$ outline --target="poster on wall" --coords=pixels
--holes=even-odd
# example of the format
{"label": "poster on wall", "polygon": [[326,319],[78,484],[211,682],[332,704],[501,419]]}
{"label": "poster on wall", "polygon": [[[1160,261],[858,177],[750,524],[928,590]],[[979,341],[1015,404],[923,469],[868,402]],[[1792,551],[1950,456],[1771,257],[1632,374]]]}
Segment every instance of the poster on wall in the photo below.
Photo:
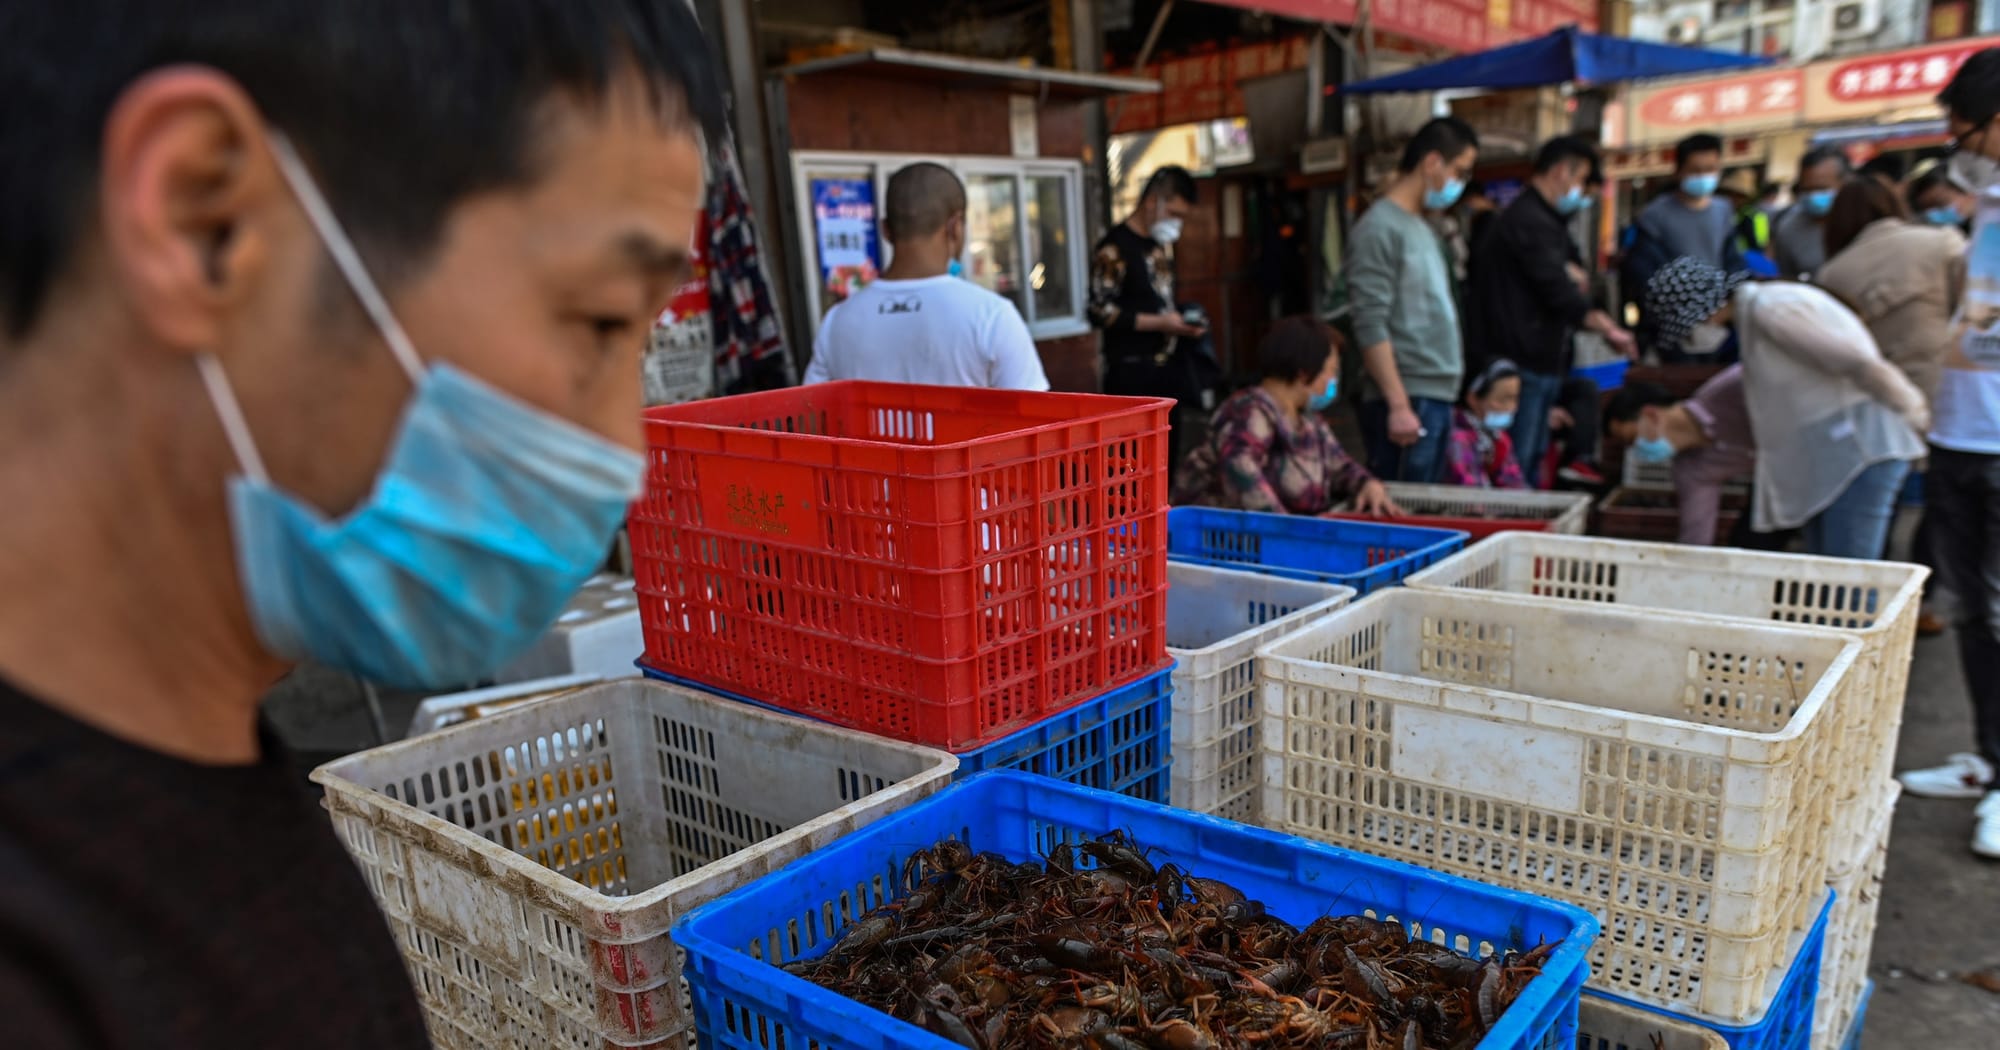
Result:
{"label": "poster on wall", "polygon": [[866,176],[813,176],[809,178],[816,246],[822,282],[823,307],[836,303],[877,278],[880,258],[873,179]]}

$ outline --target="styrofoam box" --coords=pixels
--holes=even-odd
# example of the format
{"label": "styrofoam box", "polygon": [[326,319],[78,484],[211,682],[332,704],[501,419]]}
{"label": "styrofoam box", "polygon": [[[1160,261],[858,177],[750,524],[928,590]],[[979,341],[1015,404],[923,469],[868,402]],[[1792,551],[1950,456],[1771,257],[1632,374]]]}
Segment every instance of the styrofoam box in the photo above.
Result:
{"label": "styrofoam box", "polygon": [[1861,1008],[1875,933],[1895,806],[1902,788],[1892,779],[1879,787],[1871,832],[1859,850],[1841,857],[1829,882],[1836,895],[1820,977],[1820,990],[1813,1030],[1813,1050],[1838,1050]]}
{"label": "styrofoam box", "polygon": [[1499,536],[1410,576],[1405,585],[1418,589],[1478,589],[1561,600],[1619,604],[1755,621],[1810,625],[1849,633],[1862,643],[1854,687],[1836,713],[1835,843],[1860,841],[1872,828],[1877,786],[1891,777],[1927,569],[1915,565],[1514,532]]}
{"label": "styrofoam box", "polygon": [[[1568,534],[1585,533],[1593,497],[1589,493],[1485,488],[1446,485],[1388,482],[1385,487],[1390,496],[1409,513],[1405,517],[1444,518],[1483,518],[1496,520],[1525,520],[1546,522],[1545,531]],[[1351,510],[1352,500],[1337,508],[1344,512]]]}
{"label": "styrofoam box", "polygon": [[532,646],[495,676],[498,682],[505,683],[574,674],[593,674],[606,679],[632,675],[634,663],[644,652],[644,641],[635,583],[631,577],[600,574],[586,582],[546,632]]}
{"label": "styrofoam box", "polygon": [[1727,1041],[1718,1033],[1692,1020],[1671,1018],[1626,1004],[1586,993],[1580,999],[1577,1050],[1730,1050]]}
{"label": "styrofoam box", "polygon": [[1262,769],[1258,740],[1261,720],[1256,701],[1255,650],[1260,646],[1353,599],[1354,588],[1201,565],[1168,563],[1167,651],[1178,662],[1172,677],[1172,732],[1171,799],[1177,807],[1256,824]]}
{"label": "styrofoam box", "polygon": [[1593,986],[1670,1010],[1739,1024],[1765,1009],[1766,977],[1783,967],[1788,934],[1810,928],[1826,884],[1832,720],[1848,686],[1861,644],[1836,632],[1484,594],[1396,589],[1372,595],[1258,650],[1264,729],[1263,825],[1579,904],[1598,913],[1604,928],[1592,955]]}
{"label": "styrofoam box", "polygon": [[681,958],[666,933],[682,913],[944,787],[958,764],[945,752],[879,738],[656,682],[635,679],[586,688],[329,763],[314,772],[337,831],[374,891],[401,946],[438,1048],[681,1047],[692,1035]]}

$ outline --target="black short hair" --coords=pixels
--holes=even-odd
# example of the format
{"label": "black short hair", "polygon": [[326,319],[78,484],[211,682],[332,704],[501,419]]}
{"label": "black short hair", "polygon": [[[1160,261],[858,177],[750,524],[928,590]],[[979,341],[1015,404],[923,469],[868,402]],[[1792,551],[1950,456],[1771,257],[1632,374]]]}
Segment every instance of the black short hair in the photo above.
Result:
{"label": "black short hair", "polygon": [[1535,174],[1542,174],[1568,162],[1577,161],[1584,162],[1592,174],[1600,172],[1600,159],[1598,151],[1591,143],[1579,136],[1567,135],[1553,138],[1541,146],[1534,159],[1533,170]]}
{"label": "black short hair", "polygon": [[1662,387],[1648,382],[1628,382],[1612,393],[1603,408],[1601,427],[1606,434],[1612,424],[1634,422],[1640,417],[1642,409],[1649,406],[1666,407],[1674,405],[1680,400]]}
{"label": "black short hair", "polygon": [[1445,116],[1432,119],[1417,130],[1405,146],[1399,164],[1399,171],[1405,173],[1413,172],[1420,166],[1425,156],[1436,152],[1448,164],[1468,149],[1476,149],[1479,143],[1476,131],[1465,121],[1457,117]]}
{"label": "black short hair", "polygon": [[967,208],[967,198],[963,183],[950,169],[933,162],[916,162],[897,170],[887,182],[883,215],[883,234],[893,243],[910,238],[928,237],[944,229],[953,216],[963,214]]}
{"label": "black short hair", "polygon": [[1803,177],[1804,173],[1829,162],[1837,162],[1843,177],[1852,171],[1851,163],[1843,150],[1834,145],[1820,145],[1809,150],[1801,157],[1798,167],[1799,177]]}
{"label": "black short hair", "polygon": [[1331,355],[1339,351],[1343,341],[1338,331],[1317,317],[1306,315],[1293,315],[1276,322],[1260,343],[1258,350],[1258,365],[1261,378],[1288,381],[1308,380],[1318,375]]}
{"label": "black short hair", "polygon": [[1952,115],[1975,126],[1983,126],[2000,114],[2000,47],[1991,47],[1980,51],[1967,58],[1937,100]]}
{"label": "black short hair", "polygon": [[1908,182],[1905,188],[1905,199],[1913,212],[1922,210],[1921,200],[1934,190],[1944,186],[1958,192],[1957,186],[1950,181],[1948,169],[1941,163],[1922,171]]}
{"label": "black short hair", "polygon": [[1720,137],[1711,133],[1697,133],[1681,139],[1675,146],[1675,170],[1679,172],[1685,168],[1694,154],[1708,152],[1722,153],[1724,144]]}
{"label": "black short hair", "polygon": [[1893,184],[1902,182],[1908,171],[1908,164],[1900,154],[1881,154],[1870,160],[1858,169],[1860,174],[1883,179]]}
{"label": "black short hair", "polygon": [[1157,169],[1148,179],[1141,194],[1141,200],[1163,193],[1172,198],[1177,198],[1192,204],[1198,202],[1198,186],[1194,176],[1185,168],[1174,164]]}
{"label": "black short hair", "polygon": [[649,83],[663,124],[700,130],[711,144],[722,141],[725,105],[706,43],[689,5],[678,0],[207,0],[196,8],[157,0],[61,0],[0,3],[0,157],[10,158],[0,169],[0,321],[15,338],[27,335],[90,222],[105,118],[126,87],[150,71],[182,63],[208,66],[234,79],[304,156],[343,223],[388,279],[432,250],[453,205],[473,193],[530,183],[542,169],[536,123],[547,101],[561,93],[594,102],[628,69]]}

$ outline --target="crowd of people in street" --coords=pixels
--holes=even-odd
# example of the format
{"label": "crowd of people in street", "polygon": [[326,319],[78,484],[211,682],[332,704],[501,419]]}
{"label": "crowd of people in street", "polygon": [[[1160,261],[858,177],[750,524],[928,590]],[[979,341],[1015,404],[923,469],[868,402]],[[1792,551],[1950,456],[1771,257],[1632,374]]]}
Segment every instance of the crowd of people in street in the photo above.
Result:
{"label": "crowd of people in street", "polygon": [[[1865,559],[1884,557],[1908,477],[1927,462],[1926,511],[1914,555],[1936,569],[1937,604],[1950,597],[1979,717],[1977,748],[1903,777],[1912,794],[1981,797],[1974,850],[2000,857],[2000,476],[2000,350],[1967,334],[1968,236],[2000,155],[2000,50],[1970,59],[1944,94],[1955,150],[1906,172],[1900,160],[1878,159],[1857,170],[1838,147],[1805,152],[1789,187],[1726,172],[1723,140],[1703,132],[1676,144],[1671,187],[1643,206],[1623,237],[1616,271],[1638,318],[1628,331],[1597,270],[1582,223],[1605,182],[1600,150],[1579,135],[1543,143],[1518,193],[1499,206],[1472,178],[1481,152],[1477,129],[1445,116],[1418,128],[1348,235],[1342,275],[1351,309],[1342,329],[1308,316],[1275,323],[1257,348],[1255,381],[1224,392],[1202,312],[1175,296],[1174,248],[1200,186],[1185,169],[1164,167],[1147,179],[1134,210],[1100,240],[1093,263],[1087,313],[1101,333],[1104,391],[1175,399],[1174,500],[1283,514],[1399,513],[1386,481],[1513,489],[1605,484],[1595,464],[1600,436],[1630,459],[1671,470],[1682,541]],[[946,168],[918,163],[889,181],[885,231],[897,252],[883,279],[833,310],[822,325],[809,380],[856,377],[1047,389],[1031,340],[1007,301],[952,276],[964,239],[965,190]],[[1715,374],[1685,398],[1637,381],[1607,394],[1571,368],[1580,336],[1628,359],[1715,366]],[[1343,352],[1359,354],[1354,420],[1363,446],[1354,456],[1335,437]],[[1725,500],[1747,488],[1747,509],[1719,536]],[[925,345],[917,360],[879,347]]]}

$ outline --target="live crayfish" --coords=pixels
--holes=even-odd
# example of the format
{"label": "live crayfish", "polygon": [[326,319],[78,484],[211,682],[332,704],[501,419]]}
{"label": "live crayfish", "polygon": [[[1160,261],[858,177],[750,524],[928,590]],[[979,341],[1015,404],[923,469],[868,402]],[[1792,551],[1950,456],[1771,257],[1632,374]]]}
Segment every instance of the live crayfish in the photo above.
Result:
{"label": "live crayfish", "polygon": [[851,923],[824,954],[789,964],[786,970],[974,1050],[1295,1050],[1472,1050],[1539,971],[1555,944],[1472,959],[1430,941],[1412,940],[1405,926],[1360,915],[1320,917],[1301,929],[1265,911],[1264,905],[1224,882],[1192,875],[1173,864],[1159,864],[1130,837],[1116,832],[1078,844],[1056,844],[1041,862],[1017,863],[951,839],[912,854],[903,868],[903,894]]}

